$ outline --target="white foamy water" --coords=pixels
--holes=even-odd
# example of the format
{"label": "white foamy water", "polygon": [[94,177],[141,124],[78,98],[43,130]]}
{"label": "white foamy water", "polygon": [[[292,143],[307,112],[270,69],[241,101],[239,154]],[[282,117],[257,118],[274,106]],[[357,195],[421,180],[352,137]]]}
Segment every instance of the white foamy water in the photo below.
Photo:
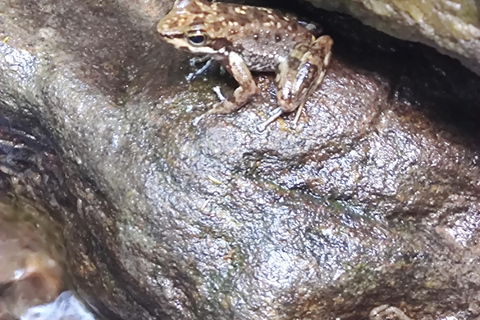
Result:
{"label": "white foamy water", "polygon": [[91,313],[80,303],[70,291],[64,291],[58,296],[56,300],[50,303],[30,308],[19,320],[95,320]]}

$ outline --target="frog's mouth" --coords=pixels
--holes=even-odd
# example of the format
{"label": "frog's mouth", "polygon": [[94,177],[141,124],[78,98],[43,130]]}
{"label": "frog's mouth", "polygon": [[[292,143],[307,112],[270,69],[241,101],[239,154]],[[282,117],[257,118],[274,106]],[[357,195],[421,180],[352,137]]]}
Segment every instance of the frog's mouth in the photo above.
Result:
{"label": "frog's mouth", "polygon": [[157,25],[157,31],[163,38],[167,38],[169,39],[174,38],[178,38],[182,37],[182,33],[170,29],[168,24],[164,24],[161,20]]}
{"label": "frog's mouth", "polygon": [[159,25],[159,29],[158,27],[157,30],[164,41],[173,45],[175,48],[185,50],[189,50],[186,42],[183,38],[183,34],[181,34],[177,32],[171,32],[163,30],[161,30]]}

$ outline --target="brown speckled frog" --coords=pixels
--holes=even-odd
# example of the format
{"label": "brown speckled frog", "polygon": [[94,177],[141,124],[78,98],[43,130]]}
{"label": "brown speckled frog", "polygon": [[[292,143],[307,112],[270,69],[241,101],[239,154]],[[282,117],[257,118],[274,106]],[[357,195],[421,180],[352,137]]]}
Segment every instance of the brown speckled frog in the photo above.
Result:
{"label": "brown speckled frog", "polygon": [[291,112],[298,109],[295,119],[295,124],[308,97],[322,82],[331,56],[332,39],[325,35],[316,39],[308,29],[299,23],[295,17],[272,9],[199,0],[177,0],[172,10],[157,24],[157,30],[165,41],[180,49],[197,54],[207,55],[219,61],[222,65],[236,80],[240,85],[233,94],[205,114],[230,113],[245,105],[258,90],[250,71],[267,72],[276,72],[276,96],[279,107],[273,111],[271,117],[260,126],[260,131],[285,112]]}

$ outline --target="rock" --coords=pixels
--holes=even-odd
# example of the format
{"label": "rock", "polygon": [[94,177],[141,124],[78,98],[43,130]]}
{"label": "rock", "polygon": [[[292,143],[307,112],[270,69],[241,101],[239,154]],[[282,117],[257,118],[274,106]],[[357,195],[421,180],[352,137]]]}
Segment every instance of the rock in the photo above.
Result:
{"label": "rock", "polygon": [[480,75],[480,18],[479,14],[480,0],[459,0],[455,1],[443,0],[366,0],[362,1],[342,0],[310,0],[316,7],[347,13],[355,17],[364,23],[398,38],[411,41],[417,41],[436,48],[441,52],[457,59],[473,71]]}
{"label": "rock", "polygon": [[155,33],[155,23],[170,9],[172,2],[13,0],[0,3],[0,28],[4,40],[0,47],[0,107],[3,123],[0,130],[0,168],[2,187],[35,201],[62,225],[75,289],[91,309],[109,319],[355,319],[394,314],[419,319],[435,319],[450,316],[466,320],[480,315],[478,228],[480,206],[478,152],[480,78],[454,61],[424,46],[394,40],[341,15],[333,15],[325,30],[355,30],[337,34],[332,63],[323,85],[308,101],[297,129],[292,126],[293,115],[287,115],[260,133],[255,128],[275,106],[269,94],[272,75],[255,77],[262,94],[236,113],[206,117],[193,126],[192,121],[217,102],[211,88],[219,84],[226,93],[237,85],[227,76],[215,72],[190,84],[183,79],[189,73],[188,56],[161,42]]}

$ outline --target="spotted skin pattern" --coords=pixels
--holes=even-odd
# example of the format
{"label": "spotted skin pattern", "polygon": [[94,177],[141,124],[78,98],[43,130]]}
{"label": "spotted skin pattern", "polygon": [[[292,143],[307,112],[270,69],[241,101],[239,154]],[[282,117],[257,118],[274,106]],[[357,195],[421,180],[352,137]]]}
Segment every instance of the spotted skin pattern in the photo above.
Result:
{"label": "spotted skin pattern", "polygon": [[273,9],[215,2],[207,2],[203,0],[176,0],[173,9],[157,24],[157,30],[163,39],[178,49],[209,56],[220,62],[225,69],[235,78],[239,85],[232,95],[215,106],[207,114],[232,112],[245,105],[258,90],[250,71],[259,72],[276,72],[276,96],[279,107],[272,112],[272,116],[260,126],[262,130],[283,113],[298,110],[294,122],[297,122],[308,96],[321,85],[331,56],[332,39],[325,35],[316,39],[305,27],[298,23],[296,17]]}

